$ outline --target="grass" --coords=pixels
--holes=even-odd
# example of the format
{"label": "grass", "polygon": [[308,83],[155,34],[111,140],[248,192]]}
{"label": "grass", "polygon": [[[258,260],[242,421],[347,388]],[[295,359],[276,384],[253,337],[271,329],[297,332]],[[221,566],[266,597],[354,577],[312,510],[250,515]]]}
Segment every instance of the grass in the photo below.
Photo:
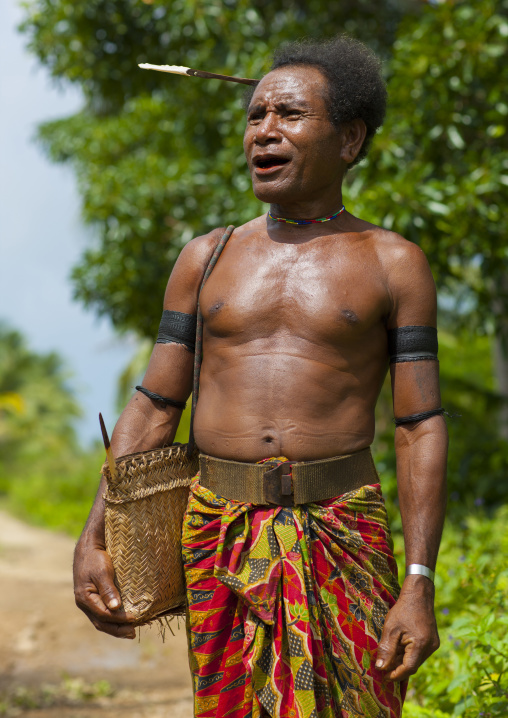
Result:
{"label": "grass", "polygon": [[93,683],[89,683],[82,679],[65,677],[60,684],[44,684],[35,688],[28,688],[24,686],[18,686],[0,694],[0,716],[9,718],[21,715],[28,710],[37,710],[60,706],[77,706],[91,703],[97,700],[114,697],[114,692],[108,681],[102,680]]}
{"label": "grass", "polygon": [[33,524],[65,532],[74,537],[79,536],[85,522],[96,493],[100,477],[100,469],[104,460],[103,449],[94,449],[89,452],[80,452],[76,454],[42,458],[36,463],[28,459],[18,462],[4,473],[9,478],[2,481],[3,487],[2,506],[15,515]]}

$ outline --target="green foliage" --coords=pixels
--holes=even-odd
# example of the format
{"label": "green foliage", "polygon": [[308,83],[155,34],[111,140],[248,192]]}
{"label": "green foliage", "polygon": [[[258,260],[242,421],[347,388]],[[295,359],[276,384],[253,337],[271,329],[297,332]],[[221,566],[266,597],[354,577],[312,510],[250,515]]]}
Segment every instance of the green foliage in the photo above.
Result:
{"label": "green foliage", "polygon": [[103,700],[114,696],[114,692],[107,680],[100,680],[90,684],[79,678],[66,678],[59,684],[43,684],[37,688],[29,688],[21,686],[0,693],[0,716],[7,718],[17,716],[27,711],[46,709],[54,707],[89,705],[99,699]]}
{"label": "green foliage", "polygon": [[61,359],[55,353],[39,354],[30,350],[19,332],[0,326],[0,495],[3,505],[32,522],[64,530],[77,536],[81,530],[96,492],[103,458],[103,450],[85,452],[79,447],[74,430],[74,421],[80,414],[80,408],[67,384],[68,374]]}
{"label": "green foliage", "polygon": [[2,505],[16,515],[34,524],[65,532],[77,538],[81,533],[96,494],[100,479],[100,470],[105,458],[103,448],[98,445],[95,449],[87,451],[76,449],[49,455],[41,455],[30,461],[21,456],[13,466],[4,484],[5,494]]}
{"label": "green foliage", "polygon": [[463,520],[459,529],[451,524],[445,529],[436,578],[436,612],[441,639],[441,649],[431,657],[411,680],[404,715],[411,718],[463,716],[467,718],[507,716],[508,712],[508,645],[507,630],[508,574],[505,558],[508,547],[508,509],[504,506],[490,519],[478,509]]}
{"label": "green foliage", "polygon": [[140,335],[155,336],[165,284],[178,253],[188,240],[218,226],[243,223],[262,211],[262,206],[253,197],[241,145],[244,123],[240,86],[173,76],[139,70],[136,63],[183,64],[230,74],[259,77],[269,68],[271,51],[282,41],[303,36],[327,37],[346,30],[369,42],[377,50],[387,55],[402,15],[421,10],[417,0],[397,0],[380,4],[371,0],[345,0],[340,3],[326,3],[321,0],[299,0],[290,4],[282,0],[174,1],[170,9],[161,3],[144,3],[139,0],[95,0],[82,4],[64,0],[33,0],[25,4],[27,17],[21,28],[29,39],[29,46],[55,77],[78,83],[85,93],[86,105],[79,115],[43,125],[39,136],[53,159],[58,161],[71,160],[77,171],[85,220],[97,226],[98,240],[89,247],[73,275],[76,297],[102,314],[108,314],[119,329],[132,328]]}
{"label": "green foliage", "polygon": [[505,89],[508,79],[508,66],[504,59],[508,34],[508,0],[488,0],[475,4],[467,0],[455,0],[427,6],[419,18],[404,18],[400,26],[390,67],[388,118],[383,130],[375,142],[367,163],[351,174],[350,194],[359,215],[393,229],[420,245],[428,257],[440,288],[447,288],[454,303],[463,313],[476,309],[475,319],[478,326],[495,314],[497,324],[506,316],[508,256],[505,238],[508,228],[504,207],[508,177],[508,134],[506,125],[508,106]]}
{"label": "green foliage", "polygon": [[450,496],[449,516],[457,517],[474,504],[498,505],[506,500],[505,478],[508,470],[508,443],[500,438],[497,429],[497,419],[502,400],[494,388],[492,358],[492,339],[456,328],[453,334],[448,331],[440,331],[440,357],[442,402],[452,416],[447,420],[451,445],[448,464]]}
{"label": "green foliage", "polygon": [[79,83],[88,103],[79,115],[43,125],[39,135],[53,159],[73,161],[79,178],[85,220],[98,226],[98,241],[88,249],[74,272],[75,295],[102,314],[109,314],[118,328],[134,328],[139,334],[154,336],[165,282],[181,247],[192,237],[228,223],[240,224],[261,211],[261,205],[253,198],[241,148],[243,121],[239,88],[219,82],[170,77],[137,69],[138,62],[183,64],[258,77],[268,70],[270,51],[282,41],[304,35],[326,37],[346,29],[388,57],[395,37],[389,69],[390,112],[384,130],[375,143],[368,162],[350,174],[350,204],[359,215],[397,230],[420,245],[428,255],[440,285],[449,289],[461,310],[476,307],[477,323],[503,311],[508,264],[502,199],[508,180],[505,86],[508,70],[503,58],[508,32],[508,0],[485,0],[477,5],[465,0],[427,4],[404,1],[379,4],[371,1],[331,3],[314,0],[294,3],[236,0],[203,3],[179,0],[170,7],[133,0],[100,0],[76,5],[68,0],[33,0],[26,4],[26,19],[22,26],[31,49],[56,77]]}
{"label": "green foliage", "polygon": [[182,64],[182,58],[190,67],[200,63],[201,69],[230,70],[258,66],[267,62],[267,51],[281,40],[303,36],[330,36],[345,30],[371,40],[375,49],[385,53],[392,43],[397,24],[403,14],[418,7],[418,3],[405,0],[388,0],[381,9],[375,0],[345,0],[339,4],[326,4],[319,0],[296,0],[290,4],[280,0],[226,0],[209,0],[205,3],[198,0],[174,0],[170,7],[160,2],[142,2],[138,0],[93,0],[81,5],[65,0],[28,0],[23,3],[26,10],[26,18],[21,28],[29,37],[29,47],[50,70],[53,76],[79,84],[88,98],[104,109],[115,112],[130,98],[167,89],[166,79],[160,76],[133,71],[137,63]]}
{"label": "green foliage", "polygon": [[121,373],[117,381],[117,394],[116,401],[117,411],[120,413],[133,395],[135,386],[141,384],[144,373],[148,364],[153,347],[153,340],[143,339],[139,341],[133,356]]}
{"label": "green foliage", "polygon": [[0,325],[0,492],[4,486],[5,476],[14,461],[22,454],[28,463],[36,457],[49,453],[57,453],[75,445],[74,420],[80,413],[77,403],[67,384],[69,376],[60,358],[54,353],[43,355],[31,351],[19,333]]}

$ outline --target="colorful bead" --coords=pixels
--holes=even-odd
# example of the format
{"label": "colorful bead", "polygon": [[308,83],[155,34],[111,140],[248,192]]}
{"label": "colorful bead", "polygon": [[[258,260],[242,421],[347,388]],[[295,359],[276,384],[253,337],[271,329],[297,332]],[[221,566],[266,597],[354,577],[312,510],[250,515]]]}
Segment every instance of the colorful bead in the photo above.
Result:
{"label": "colorful bead", "polygon": [[340,210],[333,214],[329,216],[321,218],[306,220],[286,219],[288,218],[274,217],[268,210],[268,217],[274,221],[296,225],[307,225],[315,223],[319,223],[329,221],[334,219],[345,211],[345,205]]}

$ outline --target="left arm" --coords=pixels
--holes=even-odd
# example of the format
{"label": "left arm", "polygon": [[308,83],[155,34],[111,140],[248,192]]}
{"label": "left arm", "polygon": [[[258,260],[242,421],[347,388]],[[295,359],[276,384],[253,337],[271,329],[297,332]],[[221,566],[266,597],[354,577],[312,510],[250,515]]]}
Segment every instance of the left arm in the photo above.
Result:
{"label": "left arm", "polygon": [[[442,416],[434,416],[426,420],[397,427],[395,433],[398,490],[405,545],[406,566],[415,563],[435,569],[446,509],[446,466],[448,441],[446,424]],[[376,666],[386,672],[389,679],[399,681],[407,679],[440,645],[434,613],[434,585],[426,576],[413,575],[405,578],[398,601],[388,613],[378,651]],[[388,323],[389,328],[414,325],[436,327],[436,295],[434,283],[424,255],[415,245],[410,245],[396,264],[391,276],[390,287],[393,299],[393,310]],[[402,417],[441,407],[437,360],[421,360],[392,364],[391,371],[394,412],[395,417]]]}

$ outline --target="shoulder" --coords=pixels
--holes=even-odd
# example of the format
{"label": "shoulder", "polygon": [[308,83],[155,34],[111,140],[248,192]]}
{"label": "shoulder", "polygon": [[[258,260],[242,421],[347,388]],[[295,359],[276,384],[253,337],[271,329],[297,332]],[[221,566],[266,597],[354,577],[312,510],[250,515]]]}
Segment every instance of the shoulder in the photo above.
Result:
{"label": "shoulder", "polygon": [[432,281],[432,276],[426,256],[419,246],[407,240],[399,234],[355,217],[353,217],[354,225],[350,228],[367,242],[369,249],[376,257],[380,270],[383,274],[386,282],[390,284],[394,282],[409,281],[417,275]]}
{"label": "shoulder", "polygon": [[183,265],[190,271],[198,272],[205,269],[208,262],[216,247],[226,230],[226,227],[219,227],[206,234],[197,237],[188,242],[183,248],[175,265]]}
{"label": "shoulder", "polygon": [[381,230],[376,242],[376,248],[379,259],[385,271],[389,286],[402,288],[405,284],[410,286],[413,282],[426,283],[434,287],[434,282],[428,261],[422,249],[414,243],[407,240],[397,233]]}
{"label": "shoulder", "polygon": [[437,304],[435,284],[427,258],[419,246],[396,233],[376,227],[373,233],[375,250],[384,275],[385,283],[391,299],[392,310],[389,325],[400,326],[411,324],[435,325],[436,319]]}
{"label": "shoulder", "polygon": [[197,298],[201,282],[208,263],[217,245],[224,234],[226,228],[219,227],[204,235],[199,236],[188,242],[181,251],[168,282],[164,299],[164,309],[194,314],[197,308]]}
{"label": "shoulder", "polygon": [[416,244],[407,240],[396,232],[388,230],[352,215],[348,215],[344,231],[353,233],[367,243],[369,251],[377,255],[380,265],[388,272],[393,271],[398,264],[416,262],[422,266],[428,266],[424,253]]}
{"label": "shoulder", "polygon": [[407,240],[397,233],[376,227],[374,233],[376,250],[383,265],[390,274],[403,266],[407,268],[413,265],[415,270],[426,270],[430,271],[427,259],[424,253],[419,246],[414,243]]}

